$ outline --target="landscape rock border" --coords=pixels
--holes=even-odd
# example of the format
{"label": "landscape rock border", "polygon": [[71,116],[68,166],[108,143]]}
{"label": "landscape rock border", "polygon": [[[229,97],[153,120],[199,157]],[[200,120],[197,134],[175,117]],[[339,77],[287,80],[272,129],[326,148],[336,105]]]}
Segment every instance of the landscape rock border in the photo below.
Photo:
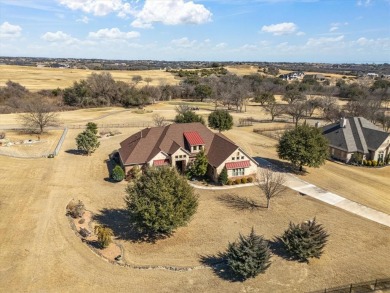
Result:
{"label": "landscape rock border", "polygon": [[[127,263],[123,260],[124,252],[123,246],[113,241],[113,243],[119,247],[121,251],[120,260],[111,260],[106,257],[97,249],[91,245],[87,243],[86,239],[82,236],[75,225],[74,220],[70,215],[65,215],[68,219],[71,228],[77,237],[90,248],[93,253],[110,264],[128,268],[132,269],[143,270],[164,270],[176,272],[187,272],[195,270],[206,269],[212,269],[217,267],[224,261],[221,261],[209,266],[208,265],[188,266],[151,265],[135,265]],[[92,220],[87,223],[88,227],[92,227],[91,223],[94,221]],[[92,216],[93,214],[91,211],[85,210],[91,213]]]}

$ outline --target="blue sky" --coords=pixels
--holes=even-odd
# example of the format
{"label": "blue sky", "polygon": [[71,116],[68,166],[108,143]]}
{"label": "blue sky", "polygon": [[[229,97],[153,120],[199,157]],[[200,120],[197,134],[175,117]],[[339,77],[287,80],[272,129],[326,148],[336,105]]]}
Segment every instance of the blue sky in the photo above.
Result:
{"label": "blue sky", "polygon": [[390,0],[195,0],[191,1],[185,0],[0,0],[0,56],[9,56],[93,58],[112,59],[191,60],[222,61],[273,61],[277,62],[390,63]]}

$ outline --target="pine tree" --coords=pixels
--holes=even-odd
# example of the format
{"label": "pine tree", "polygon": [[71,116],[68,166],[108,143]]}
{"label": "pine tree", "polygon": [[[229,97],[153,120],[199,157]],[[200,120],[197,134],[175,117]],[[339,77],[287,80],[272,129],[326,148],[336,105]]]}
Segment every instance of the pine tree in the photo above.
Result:
{"label": "pine tree", "polygon": [[112,172],[111,176],[113,180],[119,182],[123,180],[125,176],[125,174],[121,166],[117,165],[116,165],[112,171]]}
{"label": "pine tree", "polygon": [[98,225],[96,226],[95,226],[94,230],[98,237],[98,241],[102,248],[105,248],[109,246],[109,245],[112,241],[111,237],[114,235],[112,230],[110,228]]}
{"label": "pine tree", "polygon": [[221,172],[218,178],[218,182],[223,185],[226,185],[228,181],[228,175],[226,167],[224,167]]}
{"label": "pine tree", "polygon": [[189,185],[187,181],[183,176],[179,175],[175,169],[167,167],[152,168],[144,169],[141,176],[133,181],[133,184],[128,186],[126,190],[127,194],[125,200],[127,204],[127,208],[130,214],[132,223],[140,232],[152,237],[159,236],[166,236],[172,233],[175,229],[188,223],[197,210],[198,203],[198,199],[194,192],[193,188]]}
{"label": "pine tree", "polygon": [[76,137],[76,139],[77,149],[83,151],[89,155],[95,151],[100,145],[100,143],[98,140],[97,135],[92,132],[88,130],[85,130]]}
{"label": "pine tree", "polygon": [[192,166],[191,167],[191,172],[193,176],[200,177],[206,175],[207,171],[208,164],[208,160],[205,154],[205,152],[206,151],[202,150],[197,154]]}
{"label": "pine tree", "polygon": [[308,261],[308,259],[314,257],[319,259],[322,254],[326,243],[329,236],[325,230],[321,225],[316,223],[315,217],[313,220],[307,221],[297,225],[290,222],[289,227],[279,239],[288,253],[290,254],[293,259],[297,259],[301,261]]}
{"label": "pine tree", "polygon": [[251,233],[247,236],[243,236],[240,234],[238,242],[230,243],[226,255],[228,265],[236,274],[245,279],[256,276],[261,273],[264,273],[271,263],[270,261],[271,255],[270,249],[266,240],[261,236],[256,235],[252,227]]}

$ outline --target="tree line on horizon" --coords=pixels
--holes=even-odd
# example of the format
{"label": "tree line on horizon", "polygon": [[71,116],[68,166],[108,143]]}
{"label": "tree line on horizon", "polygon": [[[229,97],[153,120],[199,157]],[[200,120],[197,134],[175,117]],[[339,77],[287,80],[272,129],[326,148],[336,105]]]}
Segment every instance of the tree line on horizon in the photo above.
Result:
{"label": "tree line on horizon", "polygon": [[[332,122],[337,120],[342,116],[362,116],[375,123],[381,123],[385,130],[390,130],[390,119],[382,105],[388,105],[390,97],[390,81],[385,79],[376,79],[370,87],[357,83],[348,83],[341,79],[332,86],[329,81],[319,82],[312,78],[306,78],[301,81],[288,82],[276,77],[255,74],[242,76],[224,72],[219,75],[212,71],[197,75],[195,71],[183,76],[180,84],[176,85],[165,84],[157,86],[148,85],[154,80],[148,77],[143,79],[140,75],[133,76],[130,82],[115,81],[109,72],[93,73],[85,79],[75,81],[73,85],[64,89],[42,90],[36,93],[31,92],[17,82],[8,81],[4,87],[0,87],[0,113],[21,112],[25,111],[29,104],[36,100],[51,106],[55,110],[65,110],[79,108],[115,106],[132,107],[143,107],[154,102],[178,99],[213,102],[216,110],[220,106],[240,112],[246,110],[246,105],[250,102],[259,103],[269,114],[272,121],[277,117],[283,114],[289,115],[297,125],[302,118],[311,117],[316,109],[320,110],[323,119]],[[339,107],[338,98],[347,101],[345,106]],[[278,103],[274,95],[282,95],[283,103]],[[140,81],[145,81],[147,85],[139,86]]]}

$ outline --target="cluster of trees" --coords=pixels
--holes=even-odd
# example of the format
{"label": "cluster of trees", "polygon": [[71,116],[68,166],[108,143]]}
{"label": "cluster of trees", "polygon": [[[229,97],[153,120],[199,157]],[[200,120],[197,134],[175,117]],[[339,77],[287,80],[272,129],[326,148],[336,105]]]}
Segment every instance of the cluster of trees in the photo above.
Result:
{"label": "cluster of trees", "polygon": [[[114,80],[110,73],[104,72],[99,74],[93,73],[87,79],[76,82],[72,86],[62,90],[42,91],[32,94],[20,84],[8,81],[5,87],[0,87],[0,106],[5,105],[10,108],[23,110],[27,100],[45,98],[45,103],[58,106],[89,107],[120,105],[125,107],[146,105],[154,101],[177,99],[189,99],[214,102],[215,108],[222,106],[239,111],[245,111],[248,101],[259,102],[270,115],[272,120],[283,114],[290,115],[296,124],[303,118],[312,116],[316,110],[319,110],[323,118],[329,121],[336,121],[341,115],[362,116],[375,123],[380,123],[386,131],[390,128],[390,117],[386,113],[390,95],[390,81],[385,79],[377,79],[370,87],[357,83],[348,84],[341,78],[334,86],[327,82],[321,83],[314,79],[306,79],[289,83],[279,78],[256,74],[240,76],[226,72],[224,68],[216,67],[205,72],[197,70],[179,71],[183,79],[179,85],[168,85],[150,86],[151,78],[144,78],[148,85],[141,87],[137,85],[144,79],[140,76],[134,76],[129,83]],[[277,103],[274,95],[282,95],[286,104]],[[340,107],[338,103],[338,97],[347,101],[346,106]]]}
{"label": "cluster of trees", "polygon": [[[239,239],[235,242],[229,244],[224,256],[230,269],[235,275],[244,280],[249,278],[253,278],[260,274],[265,272],[271,265],[271,250],[267,240],[263,236],[255,234],[253,227],[251,232],[248,236],[239,235]],[[293,260],[308,262],[310,258],[320,258],[327,242],[328,234],[321,224],[319,224],[314,219],[298,224],[294,224],[290,222],[288,229],[280,236],[276,238],[286,252],[289,258]]]}
{"label": "cluster of trees", "polygon": [[[142,80],[142,76],[133,76],[131,83],[127,83],[122,81],[115,81],[110,73],[104,72],[99,74],[93,73],[85,80],[81,80],[78,82],[74,82],[73,86],[63,90],[62,94],[64,104],[69,106],[82,107],[94,107],[116,105],[121,105],[127,107],[145,105],[156,99],[159,99],[161,92],[159,88],[150,86],[149,85],[138,88],[137,85]],[[144,80],[149,84],[152,80],[150,77]]]}

